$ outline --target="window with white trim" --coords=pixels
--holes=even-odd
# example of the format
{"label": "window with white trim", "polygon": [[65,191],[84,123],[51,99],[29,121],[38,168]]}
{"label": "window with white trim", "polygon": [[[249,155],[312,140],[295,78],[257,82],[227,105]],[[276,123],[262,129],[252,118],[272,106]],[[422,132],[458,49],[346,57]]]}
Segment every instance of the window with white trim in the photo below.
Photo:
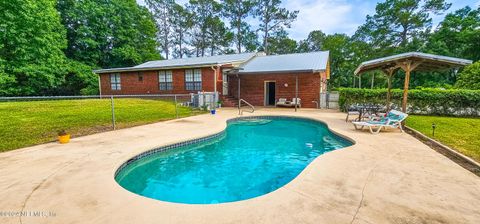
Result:
{"label": "window with white trim", "polygon": [[115,74],[110,74],[111,89],[114,90],[121,90],[121,81],[120,74],[118,73],[113,73]]}
{"label": "window with white trim", "polygon": [[202,90],[202,78],[201,69],[195,69],[191,70],[185,70],[185,89],[190,91],[201,90]]}
{"label": "window with white trim", "polygon": [[162,90],[172,90],[173,88],[173,86],[172,81],[173,83],[172,75],[172,71],[168,70],[166,71],[160,71],[158,72],[159,80],[159,89]]}

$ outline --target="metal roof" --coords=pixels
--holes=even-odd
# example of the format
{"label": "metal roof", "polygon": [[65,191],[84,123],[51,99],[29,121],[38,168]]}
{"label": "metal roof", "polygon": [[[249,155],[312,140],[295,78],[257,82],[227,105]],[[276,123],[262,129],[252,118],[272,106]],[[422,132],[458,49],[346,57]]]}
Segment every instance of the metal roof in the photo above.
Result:
{"label": "metal roof", "polygon": [[243,53],[241,54],[233,54],[212,56],[202,57],[197,57],[177,59],[163,60],[150,61],[133,67],[117,68],[95,70],[94,72],[97,73],[126,72],[127,71],[142,71],[160,69],[167,69],[187,67],[203,67],[217,65],[235,63],[242,63],[254,57],[258,53]]}
{"label": "metal roof", "polygon": [[323,51],[319,52],[302,53],[281,55],[259,56],[256,57],[242,65],[238,73],[241,74],[270,73],[302,72],[312,72],[323,71],[327,69],[327,67],[329,56],[329,51]]}
{"label": "metal roof", "polygon": [[406,61],[418,62],[422,62],[415,70],[429,71],[446,69],[464,66],[471,64],[473,61],[469,60],[457,58],[430,54],[418,52],[407,52],[409,53],[404,53],[387,57],[372,60],[361,63],[354,73],[356,75],[366,72],[376,70],[380,70],[384,69],[393,68],[399,64]]}

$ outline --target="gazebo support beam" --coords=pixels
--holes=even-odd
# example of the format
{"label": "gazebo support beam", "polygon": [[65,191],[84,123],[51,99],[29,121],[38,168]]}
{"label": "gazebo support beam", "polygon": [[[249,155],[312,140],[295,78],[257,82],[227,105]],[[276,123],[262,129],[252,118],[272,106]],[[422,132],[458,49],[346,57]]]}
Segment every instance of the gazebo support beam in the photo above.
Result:
{"label": "gazebo support beam", "polygon": [[397,68],[398,67],[395,67],[391,68],[383,70],[387,77],[387,98],[386,105],[387,113],[390,109],[391,99],[391,87],[392,79],[393,75]]}
{"label": "gazebo support beam", "polygon": [[423,61],[417,61],[419,62],[412,63],[412,61],[406,61],[402,63],[399,63],[398,66],[404,70],[406,74],[405,77],[404,88],[403,92],[402,107],[402,112],[406,113],[407,107],[408,93],[410,76],[412,71],[419,66],[422,62]]}

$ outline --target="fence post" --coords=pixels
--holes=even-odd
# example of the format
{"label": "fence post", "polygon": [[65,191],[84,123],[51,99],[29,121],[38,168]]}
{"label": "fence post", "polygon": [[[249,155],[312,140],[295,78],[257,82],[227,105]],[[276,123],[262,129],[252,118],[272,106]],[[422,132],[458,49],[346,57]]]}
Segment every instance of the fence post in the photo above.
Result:
{"label": "fence post", "polygon": [[111,105],[112,121],[112,125],[114,131],[116,129],[115,120],[115,115],[114,100],[113,95],[111,95]]}
{"label": "fence post", "polygon": [[178,113],[177,100],[177,96],[175,93],[174,97],[175,109],[176,118],[178,119]]}
{"label": "fence post", "polygon": [[206,95],[203,91],[202,95],[203,99],[203,106],[206,107],[208,106],[206,100]]}

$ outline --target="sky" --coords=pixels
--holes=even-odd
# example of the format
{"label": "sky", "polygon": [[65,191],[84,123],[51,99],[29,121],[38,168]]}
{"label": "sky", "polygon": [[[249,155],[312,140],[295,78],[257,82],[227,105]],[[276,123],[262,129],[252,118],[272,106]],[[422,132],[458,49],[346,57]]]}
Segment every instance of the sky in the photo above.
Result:
{"label": "sky", "polygon": [[[373,15],[375,12],[375,7],[378,2],[382,2],[385,0],[282,0],[282,6],[290,10],[298,10],[300,11],[296,21],[292,24],[292,28],[288,29],[289,34],[292,39],[299,40],[305,39],[308,35],[310,31],[317,30],[321,30],[327,34],[344,33],[351,35],[355,32],[358,27],[364,23],[367,15]],[[480,0],[446,0],[453,4],[448,13],[464,7],[468,5],[473,8],[480,6]],[[434,26],[444,19],[445,15],[433,16]],[[176,3],[185,3],[189,0],[177,0]],[[144,4],[142,0],[137,0],[140,4]]]}

